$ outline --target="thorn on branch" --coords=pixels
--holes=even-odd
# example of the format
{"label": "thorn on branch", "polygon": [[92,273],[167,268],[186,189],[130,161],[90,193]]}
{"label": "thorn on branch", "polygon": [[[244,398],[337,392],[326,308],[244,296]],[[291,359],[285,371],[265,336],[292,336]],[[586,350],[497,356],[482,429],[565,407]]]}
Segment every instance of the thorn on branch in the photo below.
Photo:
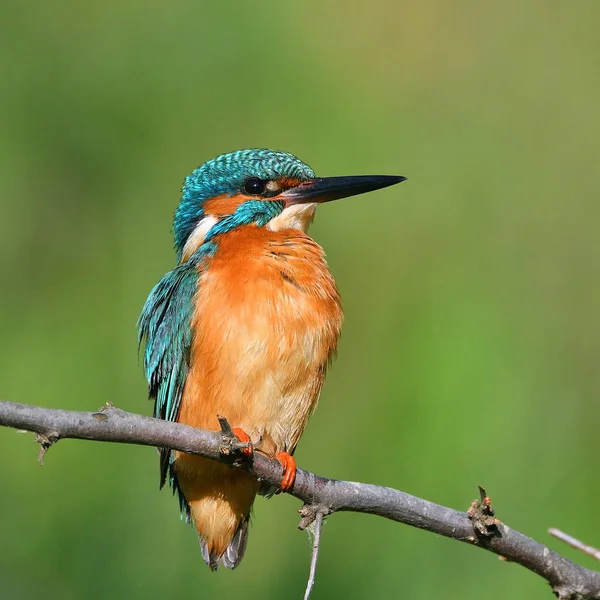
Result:
{"label": "thorn on branch", "polygon": [[43,465],[43,460],[47,452],[51,446],[59,440],[59,434],[56,432],[50,432],[43,434],[37,434],[34,441],[40,445],[40,450],[38,456],[38,462]]}
{"label": "thorn on branch", "polygon": [[252,449],[252,442],[242,442],[236,435],[225,417],[218,415],[217,417],[220,425],[222,437],[222,443],[219,449],[221,456],[229,460],[225,461],[235,464],[242,459],[246,460],[253,458],[248,455],[247,451]]}
{"label": "thorn on branch", "polygon": [[478,486],[480,493],[480,500],[474,500],[467,511],[467,514],[473,525],[475,532],[478,537],[491,537],[498,534],[498,530],[497,526],[501,523],[495,516],[494,510],[491,505],[492,501],[481,486]]}

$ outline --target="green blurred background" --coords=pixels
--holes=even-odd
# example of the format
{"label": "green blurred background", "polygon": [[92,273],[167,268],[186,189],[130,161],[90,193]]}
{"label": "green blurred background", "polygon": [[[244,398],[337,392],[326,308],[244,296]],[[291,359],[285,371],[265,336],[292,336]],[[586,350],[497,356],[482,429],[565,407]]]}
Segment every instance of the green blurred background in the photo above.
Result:
{"label": "green blurred background", "polygon": [[[109,399],[123,409],[150,414],[144,380],[136,358],[136,319],[149,289],[174,263],[170,228],[182,178],[202,162],[222,152],[247,147],[272,147],[296,153],[322,175],[396,173],[410,178],[403,186],[321,207],[311,233],[324,246],[344,299],[346,322],[338,359],[331,371],[321,401],[296,455],[300,466],[325,475],[392,486],[464,510],[482,484],[489,490],[500,519],[590,567],[595,563],[547,537],[546,528],[555,526],[600,545],[598,456],[600,320],[599,168],[600,144],[600,4],[594,0],[573,3],[462,1],[340,3],[99,1],[3,2],[0,161],[2,165],[0,212],[1,333],[0,396],[13,401],[92,411]],[[153,449],[74,441],[61,442],[39,467],[32,437],[0,429],[0,598],[122,599],[188,597],[301,598],[308,571],[310,547],[306,534],[297,531],[299,501],[287,496],[257,501],[247,556],[238,571],[210,573],[203,563],[194,533],[178,519],[177,504],[166,490],[159,494],[157,456]],[[356,514],[338,514],[327,521],[314,598],[379,598],[544,599],[553,597],[543,580],[490,554],[385,520]]]}

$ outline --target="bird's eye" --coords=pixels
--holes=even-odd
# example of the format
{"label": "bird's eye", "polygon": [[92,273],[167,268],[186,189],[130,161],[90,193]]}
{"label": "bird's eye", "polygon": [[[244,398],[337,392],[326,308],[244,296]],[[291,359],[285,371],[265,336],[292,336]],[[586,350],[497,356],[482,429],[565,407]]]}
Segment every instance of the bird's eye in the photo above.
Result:
{"label": "bird's eye", "polygon": [[248,194],[253,195],[260,195],[264,193],[266,185],[264,181],[258,178],[251,178],[246,181],[244,185],[244,189]]}

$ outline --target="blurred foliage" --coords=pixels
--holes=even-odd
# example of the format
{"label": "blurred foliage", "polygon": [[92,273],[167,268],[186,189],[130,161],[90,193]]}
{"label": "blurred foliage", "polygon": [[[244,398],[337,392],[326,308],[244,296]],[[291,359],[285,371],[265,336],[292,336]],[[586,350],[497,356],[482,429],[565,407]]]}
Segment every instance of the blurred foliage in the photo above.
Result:
{"label": "blurred foliage", "polygon": [[[431,1],[248,3],[68,0],[47,3],[9,0],[3,4],[0,162],[2,166],[0,212],[1,331],[0,394],[4,399],[91,411],[108,400],[127,410],[149,413],[143,377],[136,361],[136,319],[149,288],[175,263],[169,229],[182,178],[200,163],[224,151],[259,146],[291,150],[321,174],[397,173],[410,178],[403,186],[321,207],[312,234],[325,248],[345,300],[346,322],[338,360],[330,373],[321,404],[296,453],[300,465],[325,475],[389,485],[464,510],[482,484],[492,494],[499,518],[590,567],[594,562],[548,538],[546,528],[556,525],[590,543],[600,544],[600,525],[588,503],[599,496],[598,462],[600,319],[600,266],[599,221],[600,92],[598,3]],[[308,571],[309,542],[296,528],[298,502],[289,496],[257,501],[247,556],[237,572],[208,572],[192,531],[178,520],[176,501],[166,492],[158,493],[158,459],[151,449],[66,440],[51,451],[40,469],[31,436],[0,429],[0,596],[16,600],[192,597],[301,598]],[[377,598],[546,599],[551,592],[536,575],[477,550],[379,519],[340,513],[327,522],[314,598]]]}

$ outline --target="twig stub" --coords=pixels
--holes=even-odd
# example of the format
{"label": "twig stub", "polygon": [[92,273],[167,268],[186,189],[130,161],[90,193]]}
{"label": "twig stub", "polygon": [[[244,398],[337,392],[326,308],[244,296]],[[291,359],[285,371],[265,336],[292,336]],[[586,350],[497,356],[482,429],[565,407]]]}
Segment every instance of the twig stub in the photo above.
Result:
{"label": "twig stub", "polygon": [[242,465],[241,460],[246,461],[252,461],[252,457],[247,456],[241,451],[253,448],[251,442],[241,442],[236,436],[226,418],[222,416],[218,415],[218,420],[221,428],[222,440],[222,444],[219,450],[222,457],[227,464],[233,464],[236,466]]}
{"label": "twig stub", "polygon": [[477,536],[486,537],[491,537],[498,534],[498,530],[497,526],[500,524],[500,520],[495,517],[495,513],[491,503],[491,498],[486,493],[485,489],[478,485],[480,493],[480,500],[473,500],[467,512],[467,514],[473,525],[474,530]]}
{"label": "twig stub", "polygon": [[43,434],[37,434],[34,440],[36,443],[40,444],[40,450],[38,456],[38,462],[43,466],[43,461],[46,454],[50,447],[60,439],[60,435],[56,432],[50,432]]}
{"label": "twig stub", "polygon": [[309,527],[315,520],[318,514],[326,517],[334,512],[331,508],[321,505],[304,504],[298,511],[302,518],[297,528],[302,531]]}
{"label": "twig stub", "polygon": [[600,561],[600,549],[583,543],[578,539],[555,528],[550,528],[548,531],[549,534],[566,543],[576,549],[599,561]]}

